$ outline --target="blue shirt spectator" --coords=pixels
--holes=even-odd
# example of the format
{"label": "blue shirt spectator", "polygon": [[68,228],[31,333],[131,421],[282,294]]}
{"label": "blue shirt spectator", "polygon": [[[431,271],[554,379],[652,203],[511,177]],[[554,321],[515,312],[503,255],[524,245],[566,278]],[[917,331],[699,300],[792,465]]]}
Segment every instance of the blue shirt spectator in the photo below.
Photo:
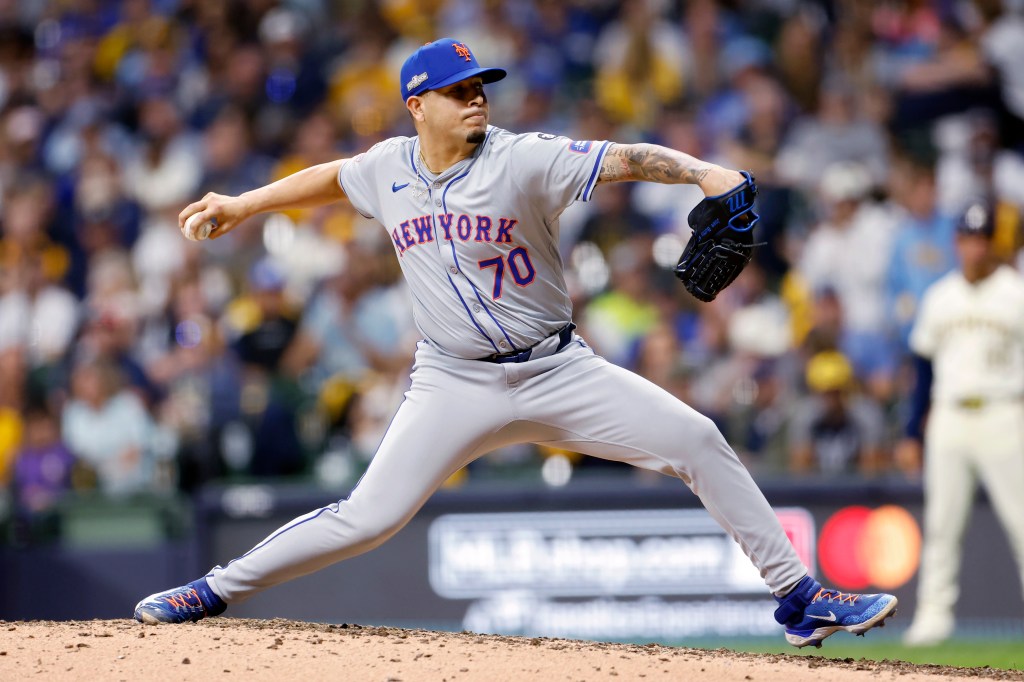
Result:
{"label": "blue shirt spectator", "polygon": [[956,262],[953,244],[955,222],[954,217],[937,212],[926,218],[907,217],[899,227],[894,242],[887,280],[887,299],[889,304],[890,316],[899,340],[905,348],[914,315],[925,289],[954,267]]}
{"label": "blue shirt spectator", "polygon": [[911,325],[924,290],[957,264],[953,241],[956,222],[953,216],[945,214],[938,208],[935,173],[932,166],[919,160],[905,159],[895,168],[891,190],[893,198],[902,204],[908,213],[897,224],[886,283],[886,300],[891,329],[901,346],[905,349]]}

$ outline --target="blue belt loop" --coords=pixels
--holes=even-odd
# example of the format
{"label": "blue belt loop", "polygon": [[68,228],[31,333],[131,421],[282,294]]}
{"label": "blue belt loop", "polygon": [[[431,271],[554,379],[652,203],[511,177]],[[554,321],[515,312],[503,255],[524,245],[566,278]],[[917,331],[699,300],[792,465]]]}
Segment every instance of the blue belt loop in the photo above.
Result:
{"label": "blue belt loop", "polygon": [[[520,363],[528,361],[531,357],[534,346],[521,351],[515,351],[508,353],[500,354],[496,354],[482,358],[479,360],[495,363]],[[571,322],[557,332],[559,342],[555,350],[556,353],[565,348],[572,340],[572,332],[576,329],[576,325]]]}

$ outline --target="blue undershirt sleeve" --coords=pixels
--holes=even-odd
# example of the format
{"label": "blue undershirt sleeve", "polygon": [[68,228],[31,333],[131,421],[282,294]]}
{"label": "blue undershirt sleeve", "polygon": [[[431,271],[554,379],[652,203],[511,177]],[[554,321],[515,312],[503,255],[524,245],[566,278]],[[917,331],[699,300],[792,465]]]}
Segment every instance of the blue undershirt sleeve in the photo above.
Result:
{"label": "blue undershirt sleeve", "polygon": [[905,431],[905,436],[923,443],[924,429],[924,422],[929,409],[933,376],[932,363],[930,359],[914,354],[913,359],[913,365],[915,373],[915,381],[911,393],[909,411]]}

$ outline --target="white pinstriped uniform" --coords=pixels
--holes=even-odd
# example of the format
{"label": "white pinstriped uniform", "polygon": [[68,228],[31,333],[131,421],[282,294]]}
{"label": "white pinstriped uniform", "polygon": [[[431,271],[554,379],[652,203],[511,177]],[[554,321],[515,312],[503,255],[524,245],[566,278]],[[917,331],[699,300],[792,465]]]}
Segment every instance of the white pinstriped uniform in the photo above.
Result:
{"label": "white pinstriped uniform", "polygon": [[1001,266],[988,277],[971,285],[958,270],[950,273],[927,289],[910,338],[912,351],[932,361],[934,377],[925,441],[925,533],[919,589],[919,603],[915,622],[950,623],[959,593],[958,580],[963,538],[978,481],[982,482],[1008,535],[1024,587],[1024,357],[1024,278],[1008,266]]}
{"label": "white pinstriped uniform", "polygon": [[[376,547],[402,527],[451,473],[487,452],[517,442],[545,443],[678,476],[698,494],[708,511],[740,544],[775,593],[794,585],[806,572],[769,505],[713,423],[660,388],[596,355],[569,327],[572,311],[558,251],[558,215],[575,200],[589,200],[596,185],[607,142],[576,141],[535,133],[518,135],[491,126],[473,155],[436,177],[419,160],[418,138],[389,138],[342,166],[338,180],[357,211],[382,223],[390,235],[412,294],[416,322],[425,339],[418,344],[410,388],[361,481],[348,498],[287,523],[245,555],[207,574],[212,589],[228,603]],[[494,363],[480,358],[533,348],[528,362]]]}

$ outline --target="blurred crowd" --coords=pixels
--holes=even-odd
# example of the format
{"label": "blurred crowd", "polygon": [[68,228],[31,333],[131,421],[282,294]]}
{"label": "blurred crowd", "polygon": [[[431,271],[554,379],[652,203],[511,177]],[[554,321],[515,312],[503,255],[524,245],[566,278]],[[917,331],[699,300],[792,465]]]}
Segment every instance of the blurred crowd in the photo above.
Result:
{"label": "blurred crowd", "polygon": [[[916,475],[893,458],[907,390],[907,334],[924,287],[955,266],[952,235],[959,212],[979,195],[998,204],[997,244],[1007,262],[1018,261],[1024,181],[1024,21],[1015,0],[345,0],[0,0],[0,486],[8,491],[10,514],[29,517],[54,506],[66,490],[96,490],[108,496],[190,492],[210,480],[309,476],[327,484],[351,483],[371,455],[406,387],[416,333],[388,234],[346,205],[267,216],[214,243],[190,244],[178,233],[177,213],[207,191],[237,194],[316,163],[356,154],[384,137],[413,134],[398,94],[399,65],[417,45],[447,34],[467,42],[481,64],[506,67],[510,77],[489,88],[493,124],[518,132],[541,131],[582,139],[659,143],[729,167],[751,169],[760,185],[760,245],[753,265],[712,304],[696,304],[670,273],[690,232],[685,217],[702,195],[691,186],[609,184],[563,214],[560,239],[581,332],[601,354],[646,376],[714,419],[756,475]],[[550,452],[525,448],[495,454],[474,466],[483,472],[538,465]]]}

